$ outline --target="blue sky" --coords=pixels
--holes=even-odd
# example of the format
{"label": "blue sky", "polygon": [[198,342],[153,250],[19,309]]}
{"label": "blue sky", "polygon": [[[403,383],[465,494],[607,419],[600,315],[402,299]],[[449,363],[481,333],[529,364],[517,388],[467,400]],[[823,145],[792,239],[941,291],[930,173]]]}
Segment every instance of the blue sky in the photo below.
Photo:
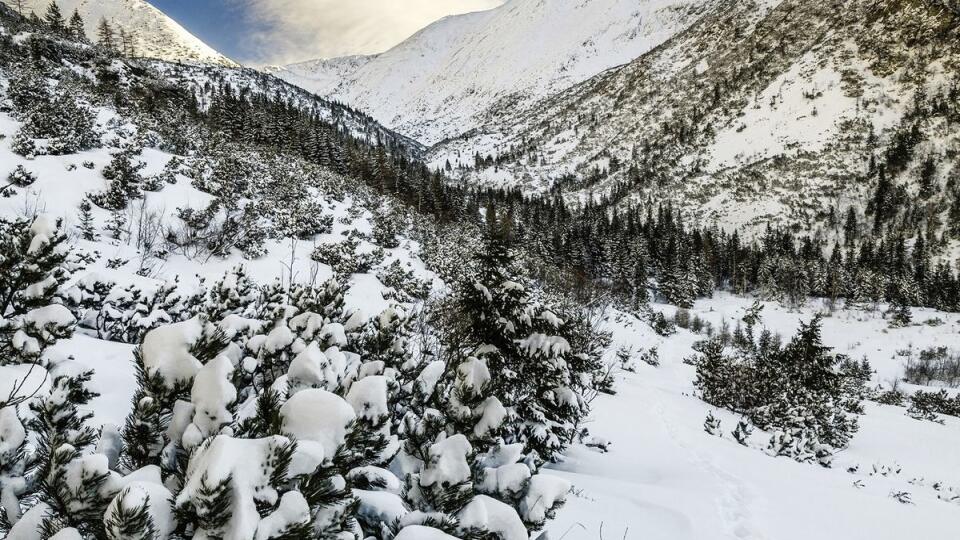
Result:
{"label": "blue sky", "polygon": [[371,54],[386,50],[435,20],[448,15],[488,9],[502,4],[504,0],[148,0],[169,15],[195,35],[217,50],[238,61],[250,64],[283,64],[306,60],[356,54]]}
{"label": "blue sky", "polygon": [[257,30],[251,17],[246,16],[245,4],[232,0],[148,0],[155,6],[170,16],[209,45],[230,57],[240,59],[249,59],[256,56],[255,51],[250,49],[251,42],[242,36],[248,36]]}

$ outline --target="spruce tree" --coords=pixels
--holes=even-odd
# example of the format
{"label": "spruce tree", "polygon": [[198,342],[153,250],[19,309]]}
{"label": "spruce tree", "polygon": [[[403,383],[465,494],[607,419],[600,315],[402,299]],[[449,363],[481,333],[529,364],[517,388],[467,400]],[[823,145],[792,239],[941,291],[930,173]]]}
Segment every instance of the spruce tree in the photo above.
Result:
{"label": "spruce tree", "polygon": [[83,239],[87,241],[95,241],[98,237],[92,212],[92,207],[89,201],[85,199],[81,202],[79,207],[80,211],[78,228]]}
{"label": "spruce tree", "polygon": [[87,388],[94,372],[88,371],[75,375],[63,375],[55,377],[49,394],[30,406],[36,416],[28,422],[31,430],[38,434],[35,467],[36,488],[39,501],[48,505],[50,509],[41,523],[41,532],[50,535],[66,527],[73,527],[85,534],[99,537],[102,532],[102,519],[110,496],[105,490],[109,476],[106,457],[86,453],[96,442],[97,434],[87,423],[93,414],[79,410],[98,395]]}
{"label": "spruce tree", "polygon": [[69,21],[69,30],[72,38],[79,41],[86,41],[86,32],[83,19],[78,10],[75,9]]}
{"label": "spruce tree", "polygon": [[732,433],[735,440],[740,444],[744,446],[749,446],[749,439],[753,431],[753,426],[744,420],[740,420],[736,428]]}
{"label": "spruce tree", "polygon": [[65,19],[56,1],[52,1],[48,6],[45,15],[44,20],[49,28],[56,33],[64,33],[66,30]]}
{"label": "spruce tree", "polygon": [[68,277],[71,266],[67,259],[68,253],[64,248],[66,239],[61,222],[51,223],[46,217],[38,217],[33,221],[0,219],[0,313],[4,314],[0,324],[0,364],[44,362],[43,351],[58,341],[72,335],[75,320],[69,310],[55,301]]}
{"label": "spruce tree", "polygon": [[101,47],[109,51],[115,51],[117,47],[115,34],[113,29],[109,22],[105,18],[101,18],[98,25],[97,36],[98,40],[97,44]]}

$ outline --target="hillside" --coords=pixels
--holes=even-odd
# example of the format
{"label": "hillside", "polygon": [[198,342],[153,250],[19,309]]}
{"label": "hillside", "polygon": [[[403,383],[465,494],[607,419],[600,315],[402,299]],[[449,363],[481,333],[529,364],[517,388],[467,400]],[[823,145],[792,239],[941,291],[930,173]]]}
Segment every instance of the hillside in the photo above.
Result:
{"label": "hillside", "polygon": [[278,76],[323,96],[328,96],[364,110],[380,122],[429,146],[486,122],[499,111],[522,109],[610,68],[628,62],[661,44],[693,21],[713,2],[700,0],[593,0],[569,2],[546,2],[538,0],[512,0],[490,11],[447,17],[427,27],[389,51],[370,57],[308,62],[268,70]]}
{"label": "hillside", "polygon": [[[892,222],[903,223],[902,230],[926,229],[949,238],[947,211],[956,205],[958,65],[960,61],[958,18],[940,2],[923,0],[808,2],[786,1],[722,2],[659,47],[633,61],[527,107],[513,109],[457,139],[439,145],[431,152],[434,165],[470,168],[461,174],[469,183],[520,185],[530,191],[561,190],[574,202],[587,192],[609,195],[620,202],[654,199],[672,202],[700,221],[758,229],[768,224],[789,226],[811,233],[836,234],[841,217],[852,207],[865,229],[887,220],[874,212],[880,175],[915,197],[917,209],[901,199]],[[493,159],[477,168],[477,156]],[[917,220],[916,215],[930,215],[932,220]]]}
{"label": "hillside", "polygon": [[[95,42],[100,21],[105,19],[118,32],[122,29],[133,37],[134,55],[176,62],[198,63],[237,66],[235,62],[216,51],[189,32],[176,22],[145,0],[57,0],[61,10],[68,19],[75,9],[83,16],[87,36]],[[49,0],[1,0],[15,9],[21,4],[25,16],[32,12],[42,17],[50,4]]]}

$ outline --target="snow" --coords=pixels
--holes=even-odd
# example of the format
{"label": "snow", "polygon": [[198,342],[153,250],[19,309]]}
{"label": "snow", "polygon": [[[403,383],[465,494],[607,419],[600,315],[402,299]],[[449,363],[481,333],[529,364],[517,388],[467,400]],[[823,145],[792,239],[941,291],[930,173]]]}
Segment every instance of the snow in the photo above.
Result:
{"label": "snow", "polygon": [[472,447],[464,435],[456,434],[431,445],[429,449],[429,462],[420,479],[420,484],[425,487],[436,485],[455,485],[469,480],[471,471],[466,458],[472,453]]}
{"label": "snow", "polygon": [[[321,444],[328,455],[332,456],[341,445],[346,435],[347,427],[356,417],[354,410],[344,399],[330,392],[320,389],[307,389],[296,393],[286,401],[280,410],[284,431],[299,440],[313,441]],[[324,411],[324,414],[316,414],[317,411]]]}
{"label": "snow", "polygon": [[488,397],[478,408],[479,419],[474,427],[474,434],[479,437],[483,437],[488,434],[491,430],[496,430],[501,426],[507,417],[507,410],[496,397]]}
{"label": "snow", "polygon": [[487,385],[491,379],[491,375],[485,361],[474,357],[470,357],[459,365],[457,369],[458,376],[466,388],[477,390]]}
{"label": "snow", "polygon": [[403,528],[393,540],[456,540],[456,538],[436,529],[430,527],[419,525],[412,525]]}
{"label": "snow", "polygon": [[301,493],[294,491],[289,491],[282,496],[278,508],[262,520],[259,525],[255,536],[256,540],[266,540],[279,536],[290,525],[308,522],[311,518],[309,505]]}
{"label": "snow", "polygon": [[[860,538],[883,539],[913,538],[948,539],[960,526],[956,505],[936,498],[960,483],[960,456],[953,449],[960,445],[960,419],[946,418],[946,426],[907,418],[904,408],[869,403],[849,448],[836,454],[832,469],[767,456],[763,450],[770,435],[755,431],[750,448],[739,446],[730,435],[740,417],[704,403],[693,394],[694,368],[682,362],[699,336],[682,329],[669,338],[656,335],[646,324],[614,310],[606,316],[602,327],[613,332],[613,352],[620,346],[660,349],[661,367],[639,363],[637,373],[619,373],[616,395],[600,395],[593,403],[589,428],[592,435],[612,441],[606,452],[579,444],[571,448],[562,463],[550,465],[539,476],[558,476],[572,485],[566,504],[546,528],[552,536],[573,540],[594,540],[600,536],[673,540],[735,537],[804,540],[811,538]],[[960,349],[960,316],[915,308],[913,327],[890,329],[877,312],[840,310],[824,321],[823,343],[855,359],[866,356],[875,370],[874,385],[903,375],[903,361],[895,352],[910,343],[937,344]],[[712,323],[716,330],[723,319],[733,326],[754,300],[722,294],[697,302],[690,313]],[[761,325],[787,337],[824,307],[817,301],[795,311],[765,301]],[[709,410],[722,422],[723,439],[704,432],[702,423]],[[902,490],[911,493],[914,505],[901,504],[889,495]],[[900,468],[900,473],[871,474],[875,467]],[[944,325],[932,328],[921,321],[942,318]],[[653,306],[669,315],[677,309],[669,306]],[[931,486],[942,482],[940,492]]]}
{"label": "snow", "polygon": [[469,528],[473,526],[484,527],[496,534],[503,540],[527,540],[528,536],[525,527],[513,508],[500,501],[485,495],[478,495],[458,513],[461,528]]}
{"label": "snow", "polygon": [[50,537],[50,540],[84,540],[80,533],[76,529],[71,527],[66,528],[62,529],[55,534]]}
{"label": "snow", "polygon": [[567,480],[547,475],[536,475],[531,478],[528,491],[521,503],[520,509],[523,519],[530,522],[542,522],[546,517],[546,512],[552,508],[557,502],[564,501],[571,486]]}
{"label": "snow", "polygon": [[[270,484],[271,468],[255,465],[266,463],[274,448],[287,444],[289,439],[277,436],[260,439],[236,439],[222,434],[205,443],[192,455],[187,470],[187,478],[183,488],[176,498],[176,505],[180,507],[201,500],[200,490],[204,484],[212,488],[229,478],[231,493],[230,505],[232,513],[223,537],[237,540],[253,540],[261,520],[257,508],[257,503],[275,504],[279,496]],[[285,510],[286,516],[295,513],[297,501],[291,500]],[[273,525],[284,516],[279,515],[268,523]],[[197,534],[205,538],[207,531],[200,530]]]}
{"label": "snow", "polygon": [[429,146],[479,126],[484,118],[499,111],[509,112],[572,86],[613,67],[630,61],[673,37],[690,17],[686,8],[700,4],[703,0],[593,0],[589,2],[545,2],[541,0],[512,0],[495,9],[445,18],[432,24],[385,53],[371,57],[309,62],[268,70],[272,73],[317,94],[333,98],[370,113],[375,119]]}
{"label": "snow", "polygon": [[353,494],[360,502],[359,515],[372,523],[391,523],[398,522],[409,510],[405,506],[402,498],[397,494],[384,491],[374,491],[354,489]]}
{"label": "snow", "polygon": [[520,341],[519,347],[531,355],[539,355],[549,357],[561,356],[570,352],[570,345],[564,338],[556,336],[548,336],[543,334],[535,333]]}
{"label": "snow", "polygon": [[493,468],[488,468],[484,470],[484,476],[477,488],[486,493],[497,494],[516,494],[522,491],[526,483],[531,477],[531,472],[527,465],[520,463],[512,463]]}
{"label": "snow", "polygon": [[441,377],[442,377],[446,367],[445,363],[441,361],[433,361],[426,365],[421,371],[417,379],[417,383],[425,396],[432,395],[435,388]]}
{"label": "snow", "polygon": [[172,495],[168,489],[162,485],[160,470],[155,466],[148,466],[133,472],[121,480],[123,486],[120,492],[113,498],[108,507],[105,515],[109,516],[120,509],[133,510],[146,504],[150,516],[160,539],[167,538],[177,525],[170,502]]}
{"label": "snow", "polygon": [[16,450],[25,439],[26,433],[24,428],[18,417],[16,410],[13,406],[7,406],[0,409],[0,455],[5,455]]}
{"label": "snow", "polygon": [[227,407],[237,400],[237,390],[230,381],[230,376],[234,370],[233,366],[228,358],[222,355],[209,362],[200,369],[195,376],[191,392],[191,401],[194,407],[194,414],[193,423],[188,427],[183,436],[184,448],[191,449],[198,445],[205,438],[215,434],[223,425],[231,423],[233,418]]}
{"label": "snow", "polygon": [[364,378],[353,383],[347,393],[346,400],[353,408],[358,418],[374,421],[388,414],[387,393],[387,381],[385,377],[377,375]]}
{"label": "snow", "polygon": [[26,486],[23,467],[16,464],[15,457],[20,447],[26,439],[26,432],[14,406],[6,406],[0,410],[0,462],[3,466],[4,473],[0,475],[0,505],[6,512],[6,516],[10,521],[15,523],[20,516],[19,498]]}
{"label": "snow", "polygon": [[51,510],[49,505],[43,502],[39,502],[31,508],[17,520],[7,535],[6,540],[38,540],[39,536],[37,532],[40,526],[47,514]]}
{"label": "snow", "polygon": [[287,372],[289,391],[292,396],[301,389],[312,388],[332,389],[328,384],[328,382],[337,380],[337,374],[333,372],[327,359],[316,342],[312,341],[306,348],[294,357]]}
{"label": "snow", "polygon": [[203,330],[203,326],[199,318],[194,318],[183,322],[162,326],[147,333],[144,338],[141,347],[142,360],[148,373],[159,375],[167,386],[172,388],[176,383],[190,382],[202,365],[190,352],[190,347],[200,340]]}

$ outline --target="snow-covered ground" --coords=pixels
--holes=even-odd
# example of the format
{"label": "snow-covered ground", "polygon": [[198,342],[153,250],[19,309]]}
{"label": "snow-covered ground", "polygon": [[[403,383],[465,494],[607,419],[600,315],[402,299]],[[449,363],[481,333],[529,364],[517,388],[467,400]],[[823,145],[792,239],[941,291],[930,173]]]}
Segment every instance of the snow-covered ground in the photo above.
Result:
{"label": "snow-covered ground", "polygon": [[[626,345],[636,353],[657,346],[661,363],[657,368],[638,361],[636,373],[620,372],[616,394],[597,397],[588,427],[594,437],[612,442],[607,453],[578,444],[571,448],[565,461],[547,471],[574,484],[565,506],[548,528],[553,538],[592,540],[603,538],[698,540],[719,538],[772,539],[950,539],[960,527],[960,505],[936,498],[960,487],[960,419],[945,417],[944,425],[908,418],[904,408],[868,403],[850,448],[838,454],[831,469],[767,456],[762,450],[768,438],[758,430],[753,435],[750,449],[737,444],[730,434],[739,418],[702,402],[693,392],[694,368],[682,360],[694,353],[690,346],[704,337],[682,329],[670,337],[657,336],[646,323],[611,309],[603,325],[614,334],[611,352]],[[895,353],[905,347],[941,345],[960,350],[960,315],[914,310],[915,325],[891,330],[878,313],[839,310],[824,325],[824,344],[855,358],[866,356],[875,368],[874,384],[882,384],[902,374],[904,360]],[[56,353],[73,355],[80,363],[95,369],[94,389],[102,394],[92,404],[97,423],[123,424],[135,387],[131,345],[104,342],[80,334],[55,346]],[[725,318],[733,328],[753,300],[721,294],[714,299],[701,301],[689,312],[718,327]],[[765,302],[762,325],[787,337],[821,309],[817,304],[795,311]],[[722,421],[723,439],[704,432],[703,421],[710,410]],[[891,494],[908,492],[914,504],[899,503]],[[939,318],[944,324],[932,328],[923,321]],[[654,306],[669,315],[676,309],[670,306]]]}
{"label": "snow-covered ground", "polygon": [[[938,494],[960,486],[960,419],[946,417],[944,425],[907,418],[904,408],[868,403],[850,447],[838,454],[831,469],[768,456],[762,451],[769,437],[756,430],[749,449],[738,444],[731,435],[738,416],[712,407],[694,396],[694,368],[682,362],[700,336],[682,329],[668,338],[656,335],[647,325],[621,314],[620,320],[608,316],[607,327],[614,332],[614,346],[658,347],[661,365],[655,368],[640,362],[637,373],[622,372],[615,396],[602,395],[596,400],[589,429],[595,437],[611,440],[609,453],[582,446],[572,448],[567,459],[551,471],[569,480],[574,486],[567,503],[549,529],[553,538],[569,540],[626,539],[701,540],[727,538],[758,539],[951,539],[960,528],[960,505],[936,498]],[[855,358],[866,356],[877,372],[873,382],[879,384],[902,373],[902,361],[895,352],[909,346],[940,344],[960,350],[960,316],[915,310],[915,322],[937,317],[945,323],[934,328],[923,324],[891,330],[878,314],[856,311],[839,311],[824,323],[823,343]],[[724,295],[698,302],[691,313],[718,326],[725,317],[733,328],[753,300]],[[819,310],[813,305],[795,312],[767,302],[762,313],[764,326],[787,337]],[[708,435],[702,427],[710,410],[722,423],[724,438]],[[890,496],[901,491],[909,493],[914,504],[903,504]],[[658,305],[658,309],[670,313],[676,308]]]}

